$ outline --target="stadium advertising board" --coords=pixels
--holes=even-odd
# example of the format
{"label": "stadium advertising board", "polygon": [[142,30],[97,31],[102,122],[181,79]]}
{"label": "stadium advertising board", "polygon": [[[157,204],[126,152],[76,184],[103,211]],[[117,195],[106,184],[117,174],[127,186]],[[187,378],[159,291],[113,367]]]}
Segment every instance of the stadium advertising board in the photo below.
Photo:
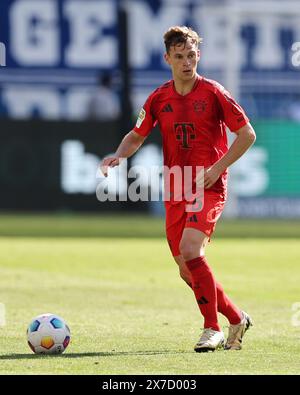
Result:
{"label": "stadium advertising board", "polygon": [[[121,4],[126,8],[129,20],[130,59],[133,107],[137,113],[147,96],[158,85],[171,77],[163,57],[162,35],[168,26],[176,24],[185,24],[194,27],[204,38],[199,72],[226,85],[233,69],[238,71],[234,76],[234,85],[238,86],[238,98],[257,130],[257,143],[231,170],[232,178],[231,183],[236,202],[236,214],[250,216],[300,216],[299,166],[297,153],[293,148],[297,146],[300,124],[300,84],[298,58],[300,35],[299,13],[290,14],[275,12],[279,3],[275,1],[269,12],[256,13],[252,6],[251,13],[241,13],[237,19],[237,33],[234,40],[228,40],[228,28],[231,24],[232,14],[226,1],[217,2],[190,0],[173,1],[165,0],[132,0],[124,2],[117,0],[25,0],[1,0],[0,28],[1,58],[0,77],[0,116],[20,120],[12,124],[2,123],[1,132],[5,142],[1,148],[1,179],[8,188],[6,200],[1,196],[1,208],[23,206],[17,198],[26,179],[19,180],[13,169],[18,166],[22,144],[27,147],[29,162],[33,167],[27,175],[30,179],[41,165],[44,152],[39,141],[56,148],[49,159],[55,171],[40,181],[52,192],[56,187],[64,197],[65,207],[89,209],[99,202],[91,204],[89,199],[94,199],[95,179],[87,178],[81,182],[73,174],[80,174],[80,162],[84,174],[89,165],[116,148],[118,131],[107,136],[107,152],[102,152],[103,142],[98,134],[111,133],[98,126],[77,135],[74,131],[76,122],[72,123],[72,129],[60,122],[56,123],[58,140],[53,141],[53,128],[50,122],[37,130],[31,122],[22,124],[23,120],[36,118],[51,121],[84,121],[87,116],[86,109],[99,72],[110,70],[114,76],[114,87],[119,93],[118,10]],[[135,162],[148,164],[161,158],[160,147],[156,145],[150,156],[148,145]],[[60,207],[60,198],[38,200],[44,208]],[[64,153],[78,152],[77,163],[66,165]],[[80,204],[73,203],[76,193],[85,197]],[[93,140],[93,147],[97,147],[98,152],[89,151],[88,139]],[[236,55],[228,63],[228,56],[234,49]],[[295,209],[292,214],[290,207]]]}
{"label": "stadium advertising board", "polygon": [[[99,202],[96,193],[99,182],[99,162],[118,144],[118,123],[110,123],[102,124],[95,122],[20,121],[2,121],[0,125],[1,140],[6,142],[0,148],[0,181],[2,188],[0,203],[1,209],[42,210],[53,209],[96,210],[116,210],[120,209],[145,210],[149,208],[145,202],[133,202],[123,197],[127,195],[127,187],[135,180],[127,178],[130,166],[144,166],[151,172],[151,168],[159,169],[162,162],[159,131],[155,130],[131,161],[127,168],[121,167],[116,179],[111,177],[111,190],[117,201]],[[238,216],[270,216],[289,217],[300,216],[300,207],[299,203],[300,187],[298,175],[300,164],[297,149],[299,138],[299,125],[295,123],[262,122],[254,124],[258,136],[256,145],[231,170],[231,191],[238,199]],[[141,177],[141,188],[154,188],[149,182],[150,177]],[[280,143],[280,149],[273,138],[274,130],[281,136],[282,142],[287,139],[288,143]]]}

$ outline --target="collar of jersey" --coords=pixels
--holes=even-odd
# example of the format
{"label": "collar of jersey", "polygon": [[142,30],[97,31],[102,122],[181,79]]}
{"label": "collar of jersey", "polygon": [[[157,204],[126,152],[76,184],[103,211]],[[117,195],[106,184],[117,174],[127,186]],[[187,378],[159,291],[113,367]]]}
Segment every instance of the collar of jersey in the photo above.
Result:
{"label": "collar of jersey", "polygon": [[191,91],[184,95],[179,94],[176,90],[174,80],[172,80],[172,87],[173,91],[177,96],[181,98],[185,98],[194,92],[197,87],[199,83],[203,78],[198,73],[195,82]]}

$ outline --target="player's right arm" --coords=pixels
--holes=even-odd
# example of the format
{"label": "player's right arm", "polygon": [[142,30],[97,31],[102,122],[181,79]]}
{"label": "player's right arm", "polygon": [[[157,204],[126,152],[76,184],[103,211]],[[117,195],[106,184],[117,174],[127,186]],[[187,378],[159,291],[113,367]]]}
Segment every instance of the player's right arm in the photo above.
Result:
{"label": "player's right arm", "polygon": [[107,176],[108,167],[114,167],[120,164],[121,158],[128,158],[132,156],[140,147],[155,125],[157,121],[152,113],[152,108],[153,92],[148,98],[145,103],[139,114],[135,127],[124,137],[117,150],[114,156],[108,157],[104,159],[101,165],[101,169],[104,175]]}
{"label": "player's right arm", "polygon": [[120,144],[114,156],[109,156],[111,157],[104,158],[101,164],[101,169],[104,175],[107,176],[108,167],[114,167],[119,165],[122,158],[128,158],[132,156],[140,147],[143,143],[146,137],[140,135],[133,130],[131,130],[123,139]]}

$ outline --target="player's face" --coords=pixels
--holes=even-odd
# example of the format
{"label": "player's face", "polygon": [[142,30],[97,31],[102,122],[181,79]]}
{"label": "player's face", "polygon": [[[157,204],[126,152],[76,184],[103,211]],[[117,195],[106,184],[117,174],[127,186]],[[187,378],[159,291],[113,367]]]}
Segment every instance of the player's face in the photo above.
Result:
{"label": "player's face", "polygon": [[187,40],[186,45],[182,44],[175,46],[171,46],[169,53],[165,53],[165,58],[166,62],[170,65],[174,79],[178,79],[182,81],[187,81],[194,78],[196,74],[197,67],[200,57],[200,52],[196,44],[194,44],[189,40]]}

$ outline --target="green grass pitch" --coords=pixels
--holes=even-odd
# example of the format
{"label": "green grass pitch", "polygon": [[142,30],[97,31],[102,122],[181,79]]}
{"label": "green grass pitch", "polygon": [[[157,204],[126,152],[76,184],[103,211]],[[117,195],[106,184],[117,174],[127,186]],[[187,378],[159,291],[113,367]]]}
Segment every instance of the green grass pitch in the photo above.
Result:
{"label": "green grass pitch", "polygon": [[[254,325],[245,336],[243,350],[227,352],[222,350],[212,353],[198,354],[193,351],[193,346],[199,336],[203,322],[191,291],[179,277],[176,265],[172,260],[165,238],[162,220],[136,216],[123,217],[32,215],[1,215],[0,220],[0,302],[6,307],[6,325],[0,328],[0,374],[300,374],[300,325],[299,314],[292,310],[293,303],[300,302],[300,261],[299,222],[221,221],[214,237],[207,249],[207,256],[216,276],[234,301],[252,316]],[[53,312],[65,318],[71,328],[72,340],[66,352],[59,356],[38,356],[33,354],[26,343],[26,328],[32,317],[46,312]],[[221,325],[227,335],[227,321],[221,317]]]}

